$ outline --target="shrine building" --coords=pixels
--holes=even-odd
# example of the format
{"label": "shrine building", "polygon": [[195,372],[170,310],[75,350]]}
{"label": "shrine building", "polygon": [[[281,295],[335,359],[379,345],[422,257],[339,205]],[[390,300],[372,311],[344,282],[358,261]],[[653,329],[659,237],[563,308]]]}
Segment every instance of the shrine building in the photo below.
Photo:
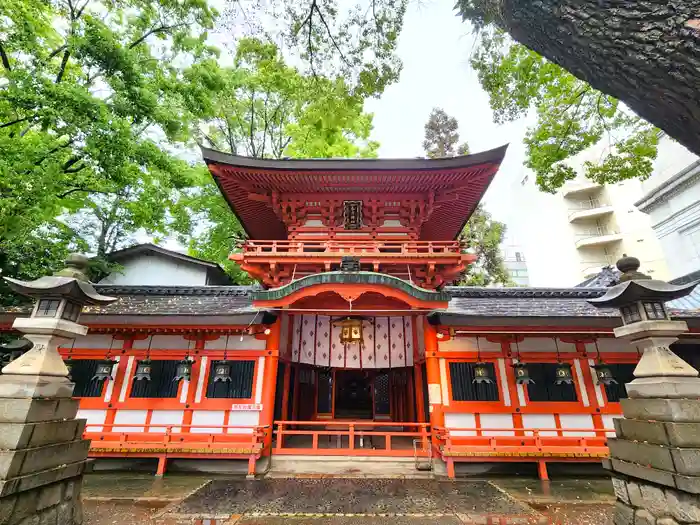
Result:
{"label": "shrine building", "polygon": [[[635,348],[613,338],[613,329],[622,324],[618,310],[593,308],[586,300],[601,296],[609,283],[596,279],[574,288],[490,288],[453,286],[476,257],[459,235],[500,167],[506,148],[445,159],[272,160],[247,158],[203,149],[204,160],[247,237],[230,255],[259,285],[234,286],[218,265],[151,245],[140,245],[110,255],[122,267],[96,285],[98,293],[119,298],[112,305],[86,307],[80,319],[90,333],[61,349],[72,378],[94,459],[157,460],[158,475],[170,468],[196,469],[198,464],[242,465],[248,474],[262,474],[277,457],[343,457],[412,458],[452,477],[466,470],[465,464],[517,462],[535,465],[546,480],[548,463],[597,462],[607,454],[606,437],[614,435],[612,420],[621,414],[619,403],[639,356]],[[690,328],[673,349],[696,369],[700,364],[700,301],[692,297],[668,303],[672,317],[685,320]],[[9,334],[15,317],[29,315],[25,306],[0,310],[0,330]],[[6,360],[24,349],[20,339],[5,345]],[[49,302],[40,306],[42,316],[58,315]],[[647,317],[658,314],[650,303]]]}

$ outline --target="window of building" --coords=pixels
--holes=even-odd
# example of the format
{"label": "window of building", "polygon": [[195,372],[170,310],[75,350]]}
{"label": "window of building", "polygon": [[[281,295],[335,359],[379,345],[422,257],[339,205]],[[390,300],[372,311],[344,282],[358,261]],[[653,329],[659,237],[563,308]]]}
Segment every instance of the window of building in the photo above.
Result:
{"label": "window of building", "polygon": [[62,317],[70,321],[77,321],[81,308],[79,305],[68,300],[65,305],[63,310]]}
{"label": "window of building", "polygon": [[524,260],[524,258],[522,256],[521,252],[515,252],[515,257],[517,262],[523,262]]}
{"label": "window of building", "polygon": [[36,316],[43,317],[55,317],[59,306],[61,301],[56,299],[41,299],[38,303],[36,312]]}
{"label": "window of building", "polygon": [[494,383],[473,383],[475,377],[474,370],[476,363],[456,362],[450,363],[450,378],[452,390],[452,397],[454,401],[499,401],[499,394],[496,374],[494,365],[491,363],[482,364],[489,370],[489,374]]}
{"label": "window of building", "polygon": [[621,307],[621,312],[623,319],[625,323],[630,323],[634,322],[641,321],[641,316],[637,305],[636,303],[631,305]]}
{"label": "window of building", "polygon": [[622,399],[627,398],[627,394],[625,384],[631,382],[634,378],[633,372],[636,367],[636,364],[605,364],[610,370],[617,384],[604,385],[608,401],[609,402],[618,402]]}
{"label": "window of building", "polygon": [[151,381],[132,379],[132,387],[130,396],[133,398],[176,398],[178,393],[179,381],[173,381],[179,361],[175,360],[153,360],[151,363]]}
{"label": "window of building", "polygon": [[662,303],[658,302],[644,302],[643,305],[648,319],[665,319],[666,315]]}
{"label": "window of building", "polygon": [[106,382],[102,381],[92,380],[95,374],[98,364],[102,360],[92,360],[81,359],[77,360],[72,360],[71,369],[70,373],[72,382],[76,384],[73,393],[73,397],[101,397],[103,387]]}
{"label": "window of building", "polygon": [[221,361],[213,361],[210,366],[209,377],[206,396],[208,398],[223,398],[248,399],[252,397],[255,365],[255,361],[229,361],[231,368],[231,382],[213,382],[214,374],[214,368]]}
{"label": "window of building", "polygon": [[575,384],[555,384],[556,378],[556,370],[559,365],[556,363],[528,363],[527,366],[530,378],[535,382],[527,384],[528,397],[530,402],[574,402],[578,401]]}

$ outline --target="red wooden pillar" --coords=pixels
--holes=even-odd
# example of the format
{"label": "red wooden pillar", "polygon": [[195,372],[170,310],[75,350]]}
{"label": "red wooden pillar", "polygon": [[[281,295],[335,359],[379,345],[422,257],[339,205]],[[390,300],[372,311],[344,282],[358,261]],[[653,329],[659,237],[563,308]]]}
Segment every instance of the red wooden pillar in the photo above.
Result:
{"label": "red wooden pillar", "polygon": [[291,367],[291,363],[288,361],[285,365],[283,391],[282,409],[281,416],[282,420],[288,420],[288,415],[289,393],[290,387]]}
{"label": "red wooden pillar", "polygon": [[212,336],[202,335],[200,336],[195,336],[195,345],[194,350],[196,354],[191,356],[194,360],[190,377],[183,416],[183,425],[189,425],[182,428],[182,432],[189,433],[191,430],[189,426],[192,422],[196,392],[201,370],[201,360],[204,352],[203,351],[207,340],[215,340],[219,336]]}
{"label": "red wooden pillar", "polygon": [[416,408],[417,412],[416,417],[416,422],[425,422],[425,414],[424,397],[423,388],[422,369],[421,365],[417,364],[414,367],[414,376]]}
{"label": "red wooden pillar", "polygon": [[432,432],[432,441],[435,446],[439,446],[439,442],[436,435],[436,427],[444,427],[444,421],[443,402],[441,394],[442,389],[439,365],[439,360],[437,356],[438,350],[438,342],[436,329],[425,318],[424,325],[424,333],[426,357],[426,366],[429,400],[430,420]]}
{"label": "red wooden pillar", "polygon": [[267,426],[266,434],[264,440],[264,448],[270,447],[272,440],[272,436],[277,374],[280,341],[281,325],[281,318],[278,318],[274,324],[269,327],[271,331],[267,338],[264,372],[262,388],[262,407],[260,419],[260,425]]}
{"label": "red wooden pillar", "polygon": [[113,426],[115,419],[117,409],[113,406],[119,402],[119,398],[124,381],[130,381],[126,376],[126,372],[130,355],[129,352],[133,347],[133,336],[116,334],[112,337],[116,339],[117,335],[121,335],[123,342],[122,348],[118,350],[121,354],[114,377],[111,381],[114,381],[111,398],[108,404],[105,419],[104,431],[107,432],[113,431]]}

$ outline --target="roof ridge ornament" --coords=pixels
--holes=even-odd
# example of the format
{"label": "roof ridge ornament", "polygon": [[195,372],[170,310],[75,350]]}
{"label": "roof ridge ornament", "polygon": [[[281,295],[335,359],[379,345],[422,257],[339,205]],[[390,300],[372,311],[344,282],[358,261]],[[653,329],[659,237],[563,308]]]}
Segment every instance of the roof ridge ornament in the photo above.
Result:
{"label": "roof ridge ornament", "polygon": [[617,269],[622,273],[616,284],[632,280],[651,280],[651,277],[639,271],[640,266],[641,264],[639,258],[628,256],[623,253],[623,257],[618,260],[616,264]]}

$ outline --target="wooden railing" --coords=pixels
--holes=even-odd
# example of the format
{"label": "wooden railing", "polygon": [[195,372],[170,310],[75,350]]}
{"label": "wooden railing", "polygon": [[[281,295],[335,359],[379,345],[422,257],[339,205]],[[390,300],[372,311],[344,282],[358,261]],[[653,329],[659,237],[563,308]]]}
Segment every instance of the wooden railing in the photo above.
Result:
{"label": "wooden railing", "polygon": [[112,430],[104,431],[105,424],[96,423],[87,425],[83,437],[91,440],[89,455],[93,457],[149,457],[159,459],[157,475],[163,475],[168,458],[204,458],[209,459],[224,458],[233,459],[237,458],[248,459],[248,474],[254,474],[256,460],[265,452],[264,439],[270,430],[269,426],[213,425],[159,424],[151,424],[148,431],[137,429],[146,428],[144,424],[133,423],[127,424],[109,424]]}
{"label": "wooden railing", "polygon": [[[548,428],[488,428],[484,427],[448,428],[437,427],[433,429],[438,443],[438,454],[446,461],[448,477],[455,477],[455,462],[537,462],[540,478],[544,480],[548,479],[546,462],[598,462],[608,454],[607,440],[608,434],[614,435],[614,429]],[[510,435],[492,435],[493,433],[508,434]]]}
{"label": "wooden railing", "polygon": [[346,255],[399,256],[414,255],[448,255],[452,256],[460,254],[465,246],[459,241],[350,241],[278,240],[266,241],[256,240],[246,242],[243,247],[243,254],[272,255],[322,254],[339,256]]}
{"label": "wooden railing", "polygon": [[273,446],[273,453],[279,454],[350,455],[407,456],[415,456],[413,440],[419,440],[418,455],[427,457],[429,453],[429,444],[430,440],[429,423],[403,422],[349,421],[335,421],[276,421],[274,435],[276,440]]}

